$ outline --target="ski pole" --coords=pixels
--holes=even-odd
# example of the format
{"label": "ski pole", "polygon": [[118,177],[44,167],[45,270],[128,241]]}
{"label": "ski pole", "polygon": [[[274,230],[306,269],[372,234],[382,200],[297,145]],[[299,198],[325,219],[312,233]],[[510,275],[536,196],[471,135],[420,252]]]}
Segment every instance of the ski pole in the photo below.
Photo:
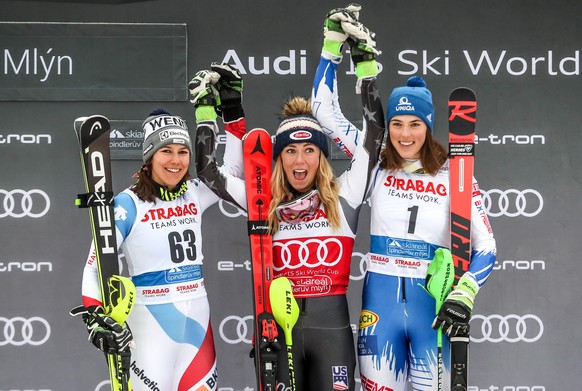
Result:
{"label": "ski pole", "polygon": [[[452,286],[454,278],[454,266],[451,253],[448,249],[440,248],[436,250],[435,255],[428,268],[425,284],[427,292],[435,299],[435,312],[437,315]],[[438,384],[438,390],[441,391],[442,387],[443,360],[442,355],[442,326],[437,329],[437,336]]]}
{"label": "ski pole", "polygon": [[273,315],[276,321],[284,331],[289,372],[289,389],[292,391],[296,390],[295,382],[293,356],[292,349],[292,330],[298,319],[300,310],[298,305],[293,295],[291,284],[288,278],[284,277],[280,277],[273,280],[270,287],[270,298]]}

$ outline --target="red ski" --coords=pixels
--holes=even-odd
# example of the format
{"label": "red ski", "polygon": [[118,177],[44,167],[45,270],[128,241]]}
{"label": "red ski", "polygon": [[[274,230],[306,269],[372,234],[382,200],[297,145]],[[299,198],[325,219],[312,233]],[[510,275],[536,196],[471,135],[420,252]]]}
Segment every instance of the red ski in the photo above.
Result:
{"label": "red ski", "polygon": [[246,185],[248,221],[248,232],[250,241],[254,310],[254,332],[253,337],[255,366],[259,391],[276,391],[276,373],[277,353],[280,348],[276,323],[272,313],[269,297],[269,290],[273,274],[272,238],[269,232],[268,214],[271,197],[270,181],[272,169],[272,142],[269,133],[263,129],[257,128],[250,131],[243,140],[244,150],[244,166]]}
{"label": "red ski", "polygon": [[[472,90],[462,87],[452,91],[449,98],[449,148],[450,170],[450,201],[451,249],[455,270],[455,285],[458,280],[469,268],[471,257],[471,217],[475,145],[474,141],[475,137],[476,114],[477,104],[475,94]],[[451,337],[451,391],[466,391],[468,374],[468,353],[469,335]]]}

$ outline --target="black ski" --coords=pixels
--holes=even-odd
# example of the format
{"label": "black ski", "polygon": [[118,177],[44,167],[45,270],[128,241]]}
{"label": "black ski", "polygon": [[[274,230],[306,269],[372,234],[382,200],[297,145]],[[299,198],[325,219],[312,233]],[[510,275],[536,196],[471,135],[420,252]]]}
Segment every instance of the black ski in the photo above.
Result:
{"label": "black ski", "polygon": [[[110,123],[108,119],[99,115],[79,118],[74,123],[75,131],[79,141],[82,165],[85,181],[86,193],[78,195],[76,202],[77,207],[89,209],[101,295],[101,299],[106,314],[121,324],[124,324],[133,306],[135,295],[135,288],[128,278],[119,276],[119,269],[113,205],[113,193],[110,156]],[[130,351],[129,348],[118,354],[106,354],[109,369],[112,391],[131,391],[131,386],[129,378],[130,368]]]}

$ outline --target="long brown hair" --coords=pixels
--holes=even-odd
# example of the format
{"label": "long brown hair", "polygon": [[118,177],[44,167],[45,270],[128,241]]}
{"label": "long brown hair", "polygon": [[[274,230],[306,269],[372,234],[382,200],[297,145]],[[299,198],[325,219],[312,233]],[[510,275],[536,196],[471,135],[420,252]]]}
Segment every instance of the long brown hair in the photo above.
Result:
{"label": "long brown hair", "polygon": [[[340,224],[339,204],[339,185],[331,167],[322,151],[319,158],[319,166],[315,181],[315,185],[318,190],[320,199],[324,207],[327,218],[333,228],[338,228]],[[290,200],[293,198],[292,188],[287,179],[283,169],[282,159],[280,155],[276,159],[271,180],[271,184],[272,198],[270,206],[268,219],[270,228],[272,233],[278,232],[279,224],[276,214],[276,209],[282,202]],[[284,103],[281,116],[284,119],[292,116],[303,115],[312,115],[310,99],[295,96],[290,98]]]}
{"label": "long brown hair", "polygon": [[[147,160],[147,161],[135,175],[137,181],[130,188],[141,201],[155,203],[159,196],[159,192],[158,188],[162,185],[157,184],[152,178],[152,158]],[[190,178],[189,170],[187,170],[182,180],[184,181]]]}
{"label": "long brown hair", "polygon": [[[446,161],[448,156],[446,149],[438,140],[433,137],[431,132],[427,130],[426,138],[424,143],[420,150],[420,161],[425,171],[434,176],[439,171]],[[405,161],[398,153],[392,144],[388,135],[386,146],[380,153],[380,167],[389,170],[395,170],[403,168]]]}

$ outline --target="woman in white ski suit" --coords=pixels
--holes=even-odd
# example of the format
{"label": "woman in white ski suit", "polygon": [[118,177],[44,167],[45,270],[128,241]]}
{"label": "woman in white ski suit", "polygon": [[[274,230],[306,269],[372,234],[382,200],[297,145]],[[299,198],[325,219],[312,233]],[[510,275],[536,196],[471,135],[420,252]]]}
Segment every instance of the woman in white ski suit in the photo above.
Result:
{"label": "woman in white ski suit", "polygon": [[[431,135],[434,113],[431,95],[422,79],[414,78],[407,86],[395,89],[390,97],[387,109],[389,136],[380,157],[381,161],[375,170],[369,191],[371,211],[371,242],[365,277],[357,348],[360,368],[362,389],[406,391],[409,379],[415,391],[437,391],[438,366],[436,333],[431,326],[462,327],[464,323],[446,316],[441,311],[435,319],[435,301],[424,289],[427,266],[433,258],[435,250],[441,247],[450,248],[450,217],[448,167],[446,151]],[[340,50],[323,52],[314,82],[312,101],[315,116],[324,130],[340,149],[351,155],[361,141],[362,133],[351,126],[347,127],[339,105],[337,86],[337,66],[342,56]],[[474,179],[472,205],[472,255],[469,270],[464,275],[464,280],[477,292],[492,271],[496,256],[496,245],[482,201],[478,185]],[[350,43],[351,54],[357,67],[366,68],[369,61],[375,57],[372,47],[354,37],[356,44]],[[444,390],[449,390],[450,361],[449,340],[445,334],[443,345],[444,374],[443,378]],[[456,308],[455,294],[460,294],[456,288],[445,301],[443,307]],[[378,98],[375,106],[368,108],[372,113],[384,111]],[[462,296],[473,302],[475,296],[462,292]],[[379,97],[378,90],[368,92]],[[466,320],[467,324],[471,313],[470,308]]]}
{"label": "woman in white ski suit", "polygon": [[[246,204],[244,182],[232,173],[242,172],[241,140],[246,128],[241,105],[240,111],[223,113],[227,137],[224,164],[220,169],[213,167],[215,186],[210,188],[198,179],[189,179],[188,168],[193,150],[185,120],[162,111],[155,111],[144,123],[144,165],[140,171],[138,182],[115,197],[116,232],[119,249],[127,261],[129,274],[137,291],[136,301],[127,321],[136,346],[132,351],[130,372],[133,391],[162,391],[217,390],[217,365],[212,331],[210,325],[210,311],[202,268],[204,256],[202,250],[202,216],[204,211],[220,199],[226,200],[239,207]],[[102,305],[93,248],[84,268],[82,290],[84,307],[93,309]],[[207,99],[204,105],[195,100],[198,136],[218,132],[214,108]],[[203,143],[196,143],[196,163],[198,171],[208,169]],[[197,83],[210,83],[208,78]]]}

